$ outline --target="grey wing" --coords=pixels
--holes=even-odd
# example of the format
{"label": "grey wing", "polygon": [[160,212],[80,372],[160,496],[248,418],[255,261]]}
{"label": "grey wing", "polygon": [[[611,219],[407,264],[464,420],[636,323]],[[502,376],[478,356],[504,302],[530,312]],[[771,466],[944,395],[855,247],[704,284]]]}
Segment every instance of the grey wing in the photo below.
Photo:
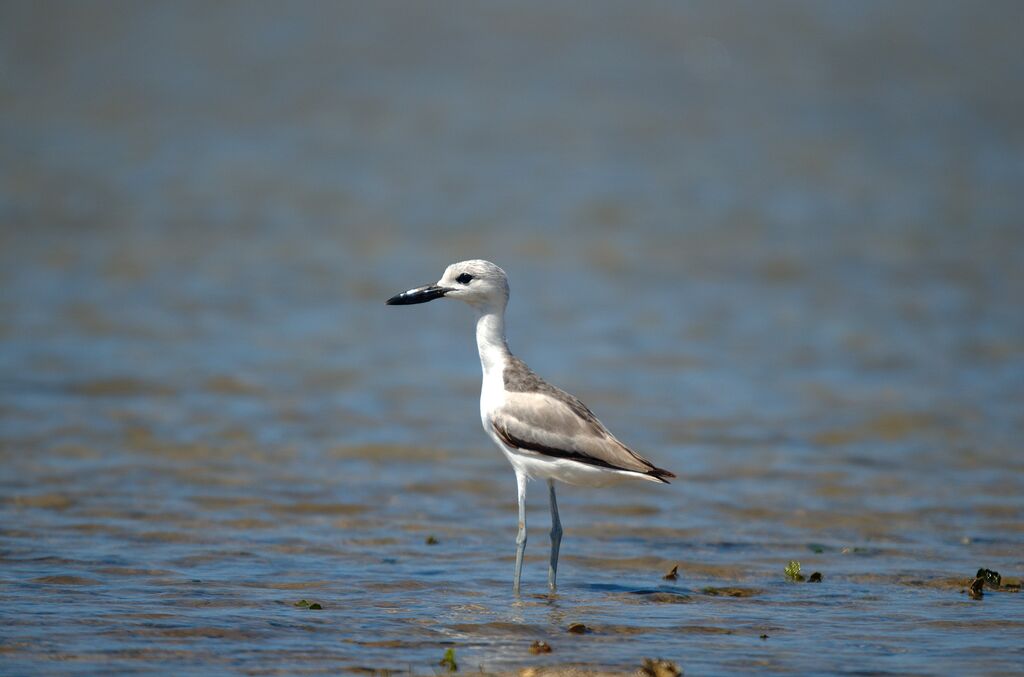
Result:
{"label": "grey wing", "polygon": [[492,423],[496,433],[508,446],[547,456],[568,459],[582,463],[652,476],[662,481],[676,476],[671,472],[658,468],[617,440],[580,401],[564,392],[552,389],[556,392],[508,392],[503,406],[492,414]]}

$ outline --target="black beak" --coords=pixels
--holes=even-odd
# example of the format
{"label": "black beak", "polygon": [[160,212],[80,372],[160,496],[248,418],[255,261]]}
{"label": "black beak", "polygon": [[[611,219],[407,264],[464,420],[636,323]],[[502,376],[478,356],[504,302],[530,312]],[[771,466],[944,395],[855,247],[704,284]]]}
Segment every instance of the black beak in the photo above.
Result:
{"label": "black beak", "polygon": [[429,285],[412,289],[389,298],[386,302],[387,305],[406,305],[424,303],[445,296],[449,289],[435,285]]}

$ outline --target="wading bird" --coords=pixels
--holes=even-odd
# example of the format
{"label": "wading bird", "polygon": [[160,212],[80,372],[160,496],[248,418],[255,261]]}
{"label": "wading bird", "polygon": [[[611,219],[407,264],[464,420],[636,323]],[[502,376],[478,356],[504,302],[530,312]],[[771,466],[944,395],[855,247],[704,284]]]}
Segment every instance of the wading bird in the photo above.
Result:
{"label": "wading bird", "polygon": [[581,486],[603,486],[621,479],[632,478],[664,483],[676,476],[671,472],[657,467],[616,439],[579,399],[543,381],[521,360],[510,353],[505,336],[504,316],[509,296],[508,277],[500,267],[486,260],[468,260],[450,265],[437,283],[408,290],[387,300],[387,305],[411,305],[442,298],[458,299],[472,306],[477,312],[476,337],[483,374],[480,404],[481,419],[485,431],[505,454],[515,471],[518,490],[518,529],[513,589],[519,592],[523,557],[527,539],[525,505],[526,484],[529,479],[548,480],[552,524],[548,584],[555,591],[558,559],[562,532],[557,506],[554,480]]}

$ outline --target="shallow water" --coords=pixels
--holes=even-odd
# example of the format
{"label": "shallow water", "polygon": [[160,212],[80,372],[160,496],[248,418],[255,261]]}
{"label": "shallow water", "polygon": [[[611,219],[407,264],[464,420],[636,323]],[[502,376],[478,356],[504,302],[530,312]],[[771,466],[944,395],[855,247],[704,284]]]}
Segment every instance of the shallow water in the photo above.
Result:
{"label": "shallow water", "polygon": [[[708,4],[453,6],[445,13],[401,5],[306,4],[298,14],[274,5],[4,5],[0,12],[0,144],[0,484],[0,673],[300,673],[390,669],[430,674],[451,647],[463,671],[570,665],[625,672],[658,655],[694,674],[742,672],[1014,673],[1024,664],[1024,597],[1002,589],[975,601],[962,591],[980,566],[1017,581],[1024,570],[1024,208],[1024,112],[1018,5]],[[564,536],[558,595],[545,593],[548,518],[543,485],[530,485],[530,533],[521,598],[511,594],[515,477],[478,426],[479,373],[469,310],[450,303],[388,309],[389,294],[436,279],[448,262],[473,255],[496,260],[511,274],[510,346],[540,373],[582,397],[621,439],[680,476],[671,486],[627,485],[605,490],[560,489]],[[822,583],[791,583],[782,572],[790,559],[824,575]],[[532,641],[547,640],[553,653],[531,655]]]}

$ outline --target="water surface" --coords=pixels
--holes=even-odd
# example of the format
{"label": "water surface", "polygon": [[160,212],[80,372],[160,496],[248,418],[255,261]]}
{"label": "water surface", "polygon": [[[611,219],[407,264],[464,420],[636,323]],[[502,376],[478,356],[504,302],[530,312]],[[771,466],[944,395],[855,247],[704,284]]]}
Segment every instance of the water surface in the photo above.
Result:
{"label": "water surface", "polygon": [[[246,4],[5,4],[0,13],[0,144],[0,597],[0,673],[340,673],[383,669],[431,674],[449,647],[464,671],[571,665],[630,672],[645,656],[671,658],[689,673],[1015,673],[1024,662],[1022,596],[1003,589],[973,600],[962,591],[979,566],[1018,581],[1024,568],[1024,256],[1020,8],[1015,4],[850,3],[449,6],[305,4],[301,9]],[[470,257],[492,258],[511,274],[510,347],[549,380],[580,395],[619,437],[680,477],[671,487],[642,483],[605,490],[561,489],[564,536],[558,594],[546,593],[547,517],[544,486],[532,484],[523,596],[511,594],[516,485],[509,466],[478,427],[479,374],[469,309],[450,303],[389,309],[385,297],[438,278],[447,262]],[[797,584],[782,573],[791,559],[824,581]],[[552,654],[530,654],[534,640],[548,641]]]}

